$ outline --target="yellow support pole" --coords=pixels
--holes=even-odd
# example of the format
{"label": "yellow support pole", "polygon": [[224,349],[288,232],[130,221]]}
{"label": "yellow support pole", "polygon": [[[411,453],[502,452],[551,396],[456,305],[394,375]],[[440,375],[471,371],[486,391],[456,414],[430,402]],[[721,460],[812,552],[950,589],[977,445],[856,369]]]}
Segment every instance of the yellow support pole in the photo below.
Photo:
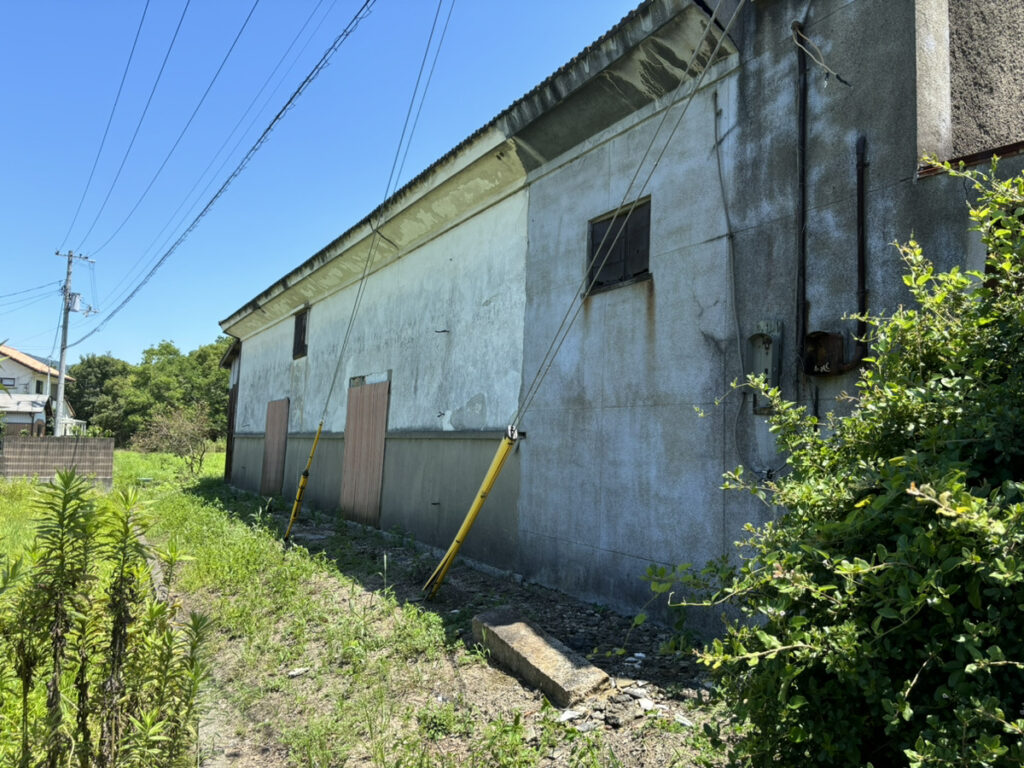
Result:
{"label": "yellow support pole", "polygon": [[316,451],[323,425],[323,419],[319,423],[311,450],[304,470],[300,478],[287,529],[283,541],[288,542],[292,528],[298,516],[301,507],[304,494],[308,481],[310,468]]}
{"label": "yellow support pole", "polygon": [[514,426],[509,425],[466,517],[447,552],[422,588],[428,599],[433,598],[439,589],[466,536],[473,525],[483,505],[514,446],[518,438],[518,432]]}

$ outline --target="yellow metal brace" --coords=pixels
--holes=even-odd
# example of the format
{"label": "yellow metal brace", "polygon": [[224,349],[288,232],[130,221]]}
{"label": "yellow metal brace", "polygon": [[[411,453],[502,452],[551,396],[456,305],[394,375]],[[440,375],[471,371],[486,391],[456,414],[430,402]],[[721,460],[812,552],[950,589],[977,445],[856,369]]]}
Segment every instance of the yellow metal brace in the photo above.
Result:
{"label": "yellow metal brace", "polygon": [[316,451],[323,425],[323,420],[321,420],[318,426],[310,453],[304,471],[301,475],[291,513],[290,520],[284,538],[285,543],[289,542],[290,533],[300,511],[305,490],[308,481],[310,468]]}
{"label": "yellow metal brace", "polygon": [[473,525],[483,505],[514,446],[518,438],[517,428],[509,425],[466,517],[447,552],[423,587],[428,599],[434,597],[439,589],[444,578],[455,558],[466,536]]}

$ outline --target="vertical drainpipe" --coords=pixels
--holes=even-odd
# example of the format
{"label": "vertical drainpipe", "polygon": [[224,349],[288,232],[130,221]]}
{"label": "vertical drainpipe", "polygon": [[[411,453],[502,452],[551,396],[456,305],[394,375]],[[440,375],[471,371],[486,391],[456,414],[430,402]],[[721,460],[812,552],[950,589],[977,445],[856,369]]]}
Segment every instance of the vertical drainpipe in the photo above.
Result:
{"label": "vertical drainpipe", "polygon": [[[806,281],[807,247],[807,137],[808,128],[807,111],[808,87],[806,54],[802,47],[796,45],[798,61],[798,107],[797,111],[798,129],[797,162],[798,186],[797,219],[796,329],[799,373],[797,379],[798,399],[804,377],[804,358],[808,316]],[[791,28],[798,32],[803,32],[803,23],[794,20]]]}
{"label": "vertical drainpipe", "polygon": [[860,135],[856,142],[857,164],[856,180],[857,190],[857,286],[858,314],[862,317],[858,320],[857,329],[858,339],[854,361],[855,365],[861,362],[866,355],[867,345],[865,338],[867,333],[867,322],[863,317],[867,311],[866,262],[867,257],[866,234],[866,169],[868,164],[866,158],[866,136]]}

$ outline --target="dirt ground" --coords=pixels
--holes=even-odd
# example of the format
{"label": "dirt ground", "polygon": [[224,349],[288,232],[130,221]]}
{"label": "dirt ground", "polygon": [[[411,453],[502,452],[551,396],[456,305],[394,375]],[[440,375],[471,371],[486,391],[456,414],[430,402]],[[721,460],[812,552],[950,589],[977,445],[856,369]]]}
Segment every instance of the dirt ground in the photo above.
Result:
{"label": "dirt ground", "polygon": [[[338,540],[332,532],[300,524],[293,531],[293,540],[314,553],[325,548],[343,572],[357,580],[369,595],[385,586],[385,580],[400,602],[413,602],[440,616],[456,646],[474,649],[471,627],[472,616],[492,607],[505,605],[608,673],[612,682],[585,700],[554,714],[582,734],[593,734],[614,755],[601,763],[635,767],[709,765],[720,764],[722,754],[710,747],[703,726],[721,726],[723,714],[708,703],[710,684],[690,655],[660,655],[659,648],[672,636],[666,629],[650,622],[634,628],[632,619],[512,577],[484,573],[457,561],[436,598],[424,603],[420,587],[435,566],[437,558],[395,537],[353,526],[344,531],[345,549],[340,556],[332,550]],[[537,744],[534,725],[542,716],[543,696],[488,661],[473,664],[457,663],[454,655],[437,663],[429,690],[418,692],[424,704],[470,706],[480,722],[521,713],[528,737]],[[212,701],[200,729],[201,765],[207,768],[283,768],[295,765],[267,722],[247,721],[225,701]],[[454,734],[437,744],[438,754],[459,758],[466,746]],[[546,766],[570,765],[570,745],[557,747],[540,762]],[[213,691],[233,673],[230,658],[215,659]],[[367,572],[366,563],[379,564],[376,571]],[[349,760],[349,765],[369,764],[367,760]]]}

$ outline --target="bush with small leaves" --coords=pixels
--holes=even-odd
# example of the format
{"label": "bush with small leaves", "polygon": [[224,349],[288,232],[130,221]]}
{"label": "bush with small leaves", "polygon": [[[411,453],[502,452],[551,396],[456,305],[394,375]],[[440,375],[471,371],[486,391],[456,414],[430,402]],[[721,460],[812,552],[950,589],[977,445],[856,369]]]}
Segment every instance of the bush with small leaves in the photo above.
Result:
{"label": "bush with small leaves", "polygon": [[915,306],[886,317],[868,318],[872,356],[865,361],[850,415],[819,421],[760,382],[752,381],[772,403],[771,428],[789,463],[784,476],[766,484],[748,482],[740,469],[727,476],[727,487],[743,488],[789,510],[779,521],[749,531],[739,566],[713,562],[703,573],[683,575],[684,589],[718,584],[718,592],[700,604],[736,604],[746,615],[701,655],[736,714],[752,726],[737,746],[735,759],[743,765],[914,766],[1018,766],[1024,763],[1024,312],[1024,177],[999,181],[994,165],[991,175],[945,169],[973,184],[978,196],[970,214],[988,249],[985,272],[936,272],[914,242],[900,248]]}

